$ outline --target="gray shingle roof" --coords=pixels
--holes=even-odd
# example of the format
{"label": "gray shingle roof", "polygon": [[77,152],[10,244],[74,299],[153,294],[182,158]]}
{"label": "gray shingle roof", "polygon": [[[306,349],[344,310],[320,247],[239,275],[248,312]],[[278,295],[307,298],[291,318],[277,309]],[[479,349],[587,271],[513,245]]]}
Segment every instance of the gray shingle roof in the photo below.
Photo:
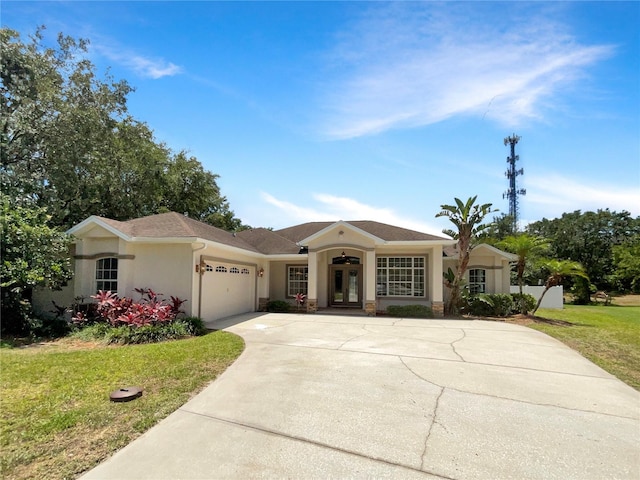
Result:
{"label": "gray shingle roof", "polygon": [[161,238],[179,238],[183,237],[187,238],[196,237],[255,252],[260,252],[257,248],[231,233],[213,226],[209,225],[174,212],[170,212],[135,219],[123,222],[99,217],[106,223],[130,237]]}
{"label": "gray shingle roof", "polygon": [[[337,222],[311,222],[279,230],[273,231],[263,228],[259,228],[238,232],[234,234],[190,218],[175,212],[170,212],[135,219],[127,221],[118,221],[100,217],[102,221],[126,235],[130,237],[157,238],[200,238],[251,251],[266,254],[298,254],[301,248],[297,243]],[[385,241],[408,241],[445,240],[445,238],[373,221],[348,221],[347,223]]]}
{"label": "gray shingle roof", "polygon": [[[446,238],[386,224],[373,221],[344,221],[347,223],[368,233],[386,241],[413,241],[436,240],[447,240]],[[337,222],[311,222],[275,231],[276,233],[295,242],[298,242]]]}

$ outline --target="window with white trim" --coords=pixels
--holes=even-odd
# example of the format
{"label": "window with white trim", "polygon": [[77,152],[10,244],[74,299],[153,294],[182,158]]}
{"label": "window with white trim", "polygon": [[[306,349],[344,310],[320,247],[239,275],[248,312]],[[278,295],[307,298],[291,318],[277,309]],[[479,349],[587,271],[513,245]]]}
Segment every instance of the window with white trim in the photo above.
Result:
{"label": "window with white trim", "polygon": [[376,292],[378,296],[411,297],[425,297],[425,257],[377,257]]}
{"label": "window with white trim", "polygon": [[486,269],[469,269],[469,290],[471,294],[484,293],[486,292]]}
{"label": "window with white trim", "polygon": [[295,297],[298,293],[307,295],[308,291],[308,266],[287,266],[287,297]]}
{"label": "window with white trim", "polygon": [[96,271],[95,275],[96,283],[96,292],[101,291],[110,291],[113,293],[117,293],[118,287],[118,259],[114,257],[105,257],[107,258],[102,258],[96,261]]}

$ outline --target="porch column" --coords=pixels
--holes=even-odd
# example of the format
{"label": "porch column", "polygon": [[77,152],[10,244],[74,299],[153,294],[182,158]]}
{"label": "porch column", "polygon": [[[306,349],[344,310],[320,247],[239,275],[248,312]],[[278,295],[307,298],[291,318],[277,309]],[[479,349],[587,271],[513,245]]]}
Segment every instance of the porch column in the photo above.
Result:
{"label": "porch column", "polygon": [[440,317],[444,316],[443,287],[443,250],[442,245],[435,245],[432,250],[431,262],[432,266],[431,267],[432,274],[431,279],[431,298],[432,310],[435,316]]}
{"label": "porch column", "polygon": [[317,287],[318,273],[317,252],[313,251],[309,251],[308,256],[308,272],[307,311],[309,313],[314,313],[317,311],[318,301]]}
{"label": "porch column", "polygon": [[375,250],[366,251],[365,266],[365,306],[365,312],[370,316],[376,316],[376,263]]}

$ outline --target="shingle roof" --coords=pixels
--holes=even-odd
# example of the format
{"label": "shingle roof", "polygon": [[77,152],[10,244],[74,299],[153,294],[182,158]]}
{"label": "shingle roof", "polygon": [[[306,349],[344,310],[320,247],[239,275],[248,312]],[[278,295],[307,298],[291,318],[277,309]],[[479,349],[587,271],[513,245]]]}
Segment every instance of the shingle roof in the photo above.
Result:
{"label": "shingle roof", "polygon": [[102,221],[130,237],[160,238],[171,237],[178,238],[183,237],[188,238],[193,237],[200,238],[251,251],[260,252],[257,248],[231,233],[213,226],[209,225],[174,212],[170,212],[135,219],[123,222],[100,217]]}
{"label": "shingle roof", "polygon": [[294,254],[299,253],[300,248],[295,242],[269,230],[264,228],[256,228],[256,229],[241,231],[237,233],[238,237],[255,247],[259,251],[265,254]]}
{"label": "shingle roof", "polygon": [[[447,240],[446,238],[386,224],[373,221],[344,221],[347,223],[385,241],[413,241],[436,240]],[[275,231],[278,234],[295,242],[298,242],[337,222],[311,222]]]}
{"label": "shingle roof", "polygon": [[[263,228],[241,231],[234,234],[190,218],[175,212],[170,212],[135,219],[127,221],[118,221],[102,217],[98,217],[106,224],[130,237],[157,238],[199,238],[216,242],[250,251],[266,254],[296,254],[300,252],[299,242],[337,222],[311,222],[279,230],[273,231]],[[408,241],[445,240],[445,238],[373,221],[351,221],[345,222],[385,241]]]}

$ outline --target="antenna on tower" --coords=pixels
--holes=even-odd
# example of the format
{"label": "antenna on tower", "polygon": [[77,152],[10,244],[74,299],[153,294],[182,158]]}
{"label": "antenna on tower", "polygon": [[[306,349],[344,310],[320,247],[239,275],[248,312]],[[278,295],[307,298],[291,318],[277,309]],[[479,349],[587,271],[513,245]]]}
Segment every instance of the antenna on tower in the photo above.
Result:
{"label": "antenna on tower", "polygon": [[516,161],[519,160],[519,156],[515,154],[515,146],[521,138],[514,133],[513,135],[505,138],[504,143],[505,146],[510,145],[510,155],[507,159],[507,163],[509,163],[509,167],[505,174],[505,175],[509,180],[509,189],[503,194],[503,198],[508,198],[509,202],[509,214],[512,220],[512,229],[514,233],[518,231],[518,195],[526,195],[526,189],[517,189],[516,184],[516,178],[524,173],[521,167],[518,171],[516,168]]}

